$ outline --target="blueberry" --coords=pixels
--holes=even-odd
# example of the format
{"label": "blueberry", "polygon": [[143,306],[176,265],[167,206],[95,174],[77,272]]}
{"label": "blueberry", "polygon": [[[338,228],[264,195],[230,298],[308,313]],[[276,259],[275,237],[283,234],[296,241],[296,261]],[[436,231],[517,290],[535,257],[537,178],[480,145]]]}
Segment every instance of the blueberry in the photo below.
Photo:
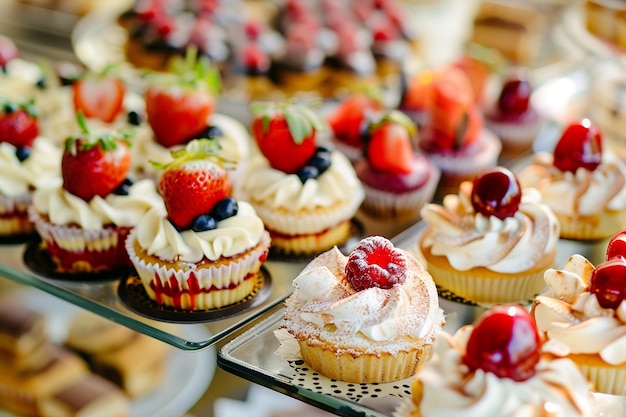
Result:
{"label": "blueberry", "polygon": [[114,194],[119,195],[128,195],[130,191],[130,187],[132,186],[134,182],[129,178],[125,178],[125,179],[113,192]]}
{"label": "blueberry", "polygon": [[15,153],[18,160],[22,162],[24,161],[30,156],[31,152],[31,148],[29,147],[21,147],[17,148]]}
{"label": "blueberry", "polygon": [[321,153],[319,150],[307,161],[307,165],[317,168],[318,172],[318,176],[322,174],[330,167],[331,163],[331,156],[330,152],[322,151]]}
{"label": "blueberry", "polygon": [[217,203],[213,208],[209,214],[217,220],[215,221],[220,221],[225,219],[236,215],[238,211],[238,204],[236,200],[230,197],[227,197],[217,202]]}
{"label": "blueberry", "polygon": [[221,137],[223,136],[223,132],[221,130],[218,126],[211,125],[206,127],[202,132],[200,137],[205,138],[210,138]]}
{"label": "blueberry", "polygon": [[45,78],[40,78],[37,82],[36,84],[37,88],[42,90],[47,88],[47,83]]}
{"label": "blueberry", "polygon": [[18,109],[17,105],[13,103],[8,102],[4,104],[3,109],[6,114],[11,114],[18,110]]}
{"label": "blueberry", "polygon": [[208,214],[203,214],[198,216],[192,221],[191,228],[194,232],[199,232],[216,229],[217,227],[217,222],[215,218]]}
{"label": "blueberry", "polygon": [[300,180],[303,184],[309,179],[314,179],[318,177],[319,175],[319,171],[317,167],[309,165],[306,165],[297,172],[296,174]]}
{"label": "blueberry", "polygon": [[141,118],[138,112],[137,112],[133,110],[129,111],[127,115],[127,119],[128,123],[135,126],[139,126],[141,122]]}

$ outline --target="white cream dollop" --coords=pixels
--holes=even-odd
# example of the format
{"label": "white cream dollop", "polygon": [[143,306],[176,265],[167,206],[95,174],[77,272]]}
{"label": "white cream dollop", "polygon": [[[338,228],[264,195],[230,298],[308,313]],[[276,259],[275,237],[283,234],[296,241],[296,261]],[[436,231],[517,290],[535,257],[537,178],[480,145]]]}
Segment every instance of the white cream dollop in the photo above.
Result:
{"label": "white cream dollop", "polygon": [[54,183],[61,173],[61,160],[62,150],[43,137],[37,137],[33,143],[30,156],[25,160],[20,162],[16,155],[16,148],[12,145],[6,142],[0,143],[0,193],[6,196],[13,197],[24,195],[36,188]]}

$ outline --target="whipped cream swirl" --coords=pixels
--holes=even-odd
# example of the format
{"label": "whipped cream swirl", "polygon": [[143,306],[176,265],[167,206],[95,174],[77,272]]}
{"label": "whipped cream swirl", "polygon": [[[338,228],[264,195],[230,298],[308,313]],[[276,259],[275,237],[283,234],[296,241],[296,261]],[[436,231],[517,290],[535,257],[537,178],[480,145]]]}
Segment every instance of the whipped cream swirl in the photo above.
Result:
{"label": "whipped cream swirl", "polygon": [[25,160],[21,162],[16,156],[16,148],[12,145],[6,142],[0,143],[0,194],[10,197],[22,196],[27,194],[35,188],[41,187],[48,184],[52,184],[59,179],[61,172],[61,160],[62,150],[54,145],[42,136],[35,139],[32,147],[30,156]]}
{"label": "whipped cream swirl", "polygon": [[477,267],[484,267],[494,272],[507,273],[517,273],[534,267],[546,255],[553,251],[558,240],[560,229],[559,222],[548,206],[540,203],[540,196],[537,190],[530,188],[524,189],[518,211],[513,215],[502,220],[494,216],[487,216],[474,212],[471,201],[472,182],[463,182],[460,186],[458,195],[451,194],[444,197],[443,205],[429,204],[422,208],[421,217],[428,226],[426,234],[421,244],[431,250],[432,254],[446,256],[450,264],[457,270],[467,270]]}

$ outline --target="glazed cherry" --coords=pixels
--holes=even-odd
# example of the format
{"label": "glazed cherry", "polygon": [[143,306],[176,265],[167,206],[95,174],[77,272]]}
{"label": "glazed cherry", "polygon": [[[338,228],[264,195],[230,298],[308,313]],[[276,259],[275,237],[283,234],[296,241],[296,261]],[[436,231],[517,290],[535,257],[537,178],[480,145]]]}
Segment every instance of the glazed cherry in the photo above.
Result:
{"label": "glazed cherry", "polygon": [[590,278],[589,285],[589,292],[595,294],[600,305],[605,308],[617,309],[622,301],[626,298],[626,260],[622,257],[617,257],[602,263],[596,267]]}
{"label": "glazed cherry", "polygon": [[510,305],[499,305],[487,311],[474,324],[474,328],[469,338],[463,363],[469,367],[470,371],[481,369],[486,372],[490,372],[501,378],[508,378],[518,381],[526,380],[535,374],[535,367],[540,358],[540,336],[530,315],[523,307]]}
{"label": "glazed cherry", "polygon": [[609,260],[621,257],[626,258],[626,230],[623,230],[613,236],[609,242],[607,246],[606,252],[606,256],[605,260]]}
{"label": "glazed cherry", "polygon": [[498,107],[501,112],[506,113],[524,113],[528,108],[532,92],[532,88],[530,84],[527,80],[519,79],[512,79],[505,82],[499,97],[498,100]]}
{"label": "glazed cherry", "polygon": [[592,171],[596,169],[601,162],[602,158],[602,136],[599,128],[588,119],[584,119],[577,123],[572,123],[565,129],[553,152],[554,158],[554,166],[564,172],[570,172],[574,173],[578,168],[582,168]]}
{"label": "glazed cherry", "polygon": [[471,195],[471,202],[475,212],[480,213],[486,216],[495,216],[502,220],[515,214],[518,210],[521,199],[521,187],[519,182],[515,175],[509,170],[503,167],[495,167],[486,170],[476,176],[473,183],[473,187]]}
{"label": "glazed cherry", "polygon": [[406,255],[385,238],[380,236],[370,236],[362,240],[352,252],[349,257],[346,266],[345,271],[347,279],[355,290],[359,291],[375,287],[386,289],[392,288],[396,284],[402,284],[406,279],[407,262]]}

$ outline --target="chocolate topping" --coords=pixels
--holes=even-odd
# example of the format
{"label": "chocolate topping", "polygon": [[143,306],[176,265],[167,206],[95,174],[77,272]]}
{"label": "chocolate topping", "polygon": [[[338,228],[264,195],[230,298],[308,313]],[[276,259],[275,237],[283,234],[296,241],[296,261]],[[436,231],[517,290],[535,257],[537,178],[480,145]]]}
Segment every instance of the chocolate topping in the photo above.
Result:
{"label": "chocolate topping", "polygon": [[84,378],[79,380],[60,390],[53,395],[54,399],[63,403],[73,411],[78,411],[83,409],[97,399],[109,394],[117,391],[122,392],[116,386],[107,380],[95,374],[89,374]]}

